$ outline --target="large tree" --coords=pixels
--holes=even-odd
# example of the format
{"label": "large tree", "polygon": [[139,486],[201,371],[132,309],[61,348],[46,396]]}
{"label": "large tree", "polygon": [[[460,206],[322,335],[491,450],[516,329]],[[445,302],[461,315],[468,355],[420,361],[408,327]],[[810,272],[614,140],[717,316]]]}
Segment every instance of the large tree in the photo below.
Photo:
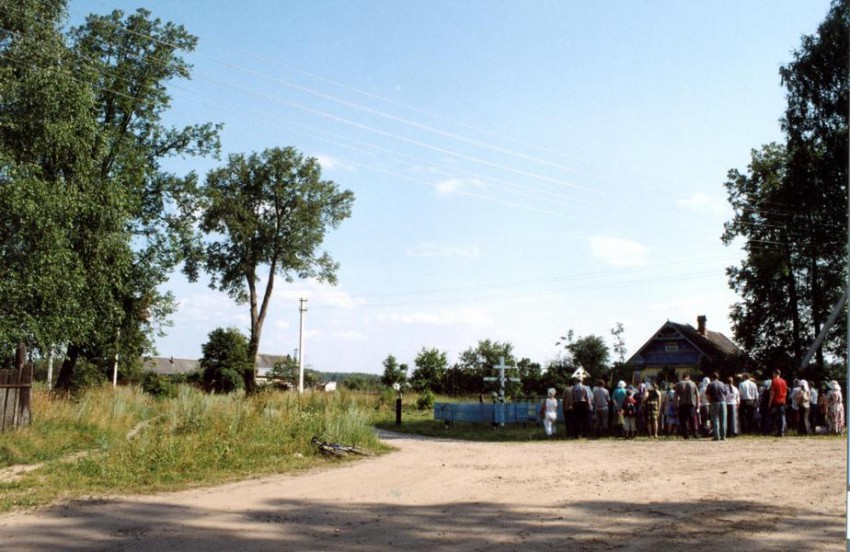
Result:
{"label": "large tree", "polygon": [[[806,349],[821,329],[832,307],[842,295],[846,280],[848,121],[848,35],[850,31],[850,1],[836,0],[816,34],[803,37],[800,49],[794,52],[792,61],[780,69],[782,82],[787,90],[787,108],[781,124],[787,140],[781,145],[771,144],[754,151],[747,172],[730,171],[726,186],[735,217],[725,225],[723,239],[728,245],[742,238],[746,255],[742,265],[728,269],[730,285],[742,298],[732,308],[733,329],[736,339],[756,358],[764,363],[787,362],[798,367]],[[821,373],[825,366],[824,352],[844,356],[846,347],[845,318],[841,319],[817,354],[816,362]]]}
{"label": "large tree", "polygon": [[249,366],[244,373],[246,392],[254,392],[254,369],[264,323],[277,275],[290,282],[297,278],[314,278],[319,281],[335,284],[338,265],[327,253],[320,250],[327,231],[334,228],[351,215],[354,196],[350,190],[341,191],[333,181],[322,179],[321,168],[316,159],[304,156],[292,147],[268,149],[259,154],[231,155],[226,166],[208,172],[204,189],[206,203],[200,227],[209,237],[206,253],[205,268],[211,277],[211,287],[225,292],[239,303],[248,303],[250,311]]}
{"label": "large tree", "polygon": [[181,27],[155,19],[144,9],[127,16],[118,10],[106,16],[89,16],[82,27],[63,34],[64,2],[21,1],[0,4],[0,98],[0,156],[3,160],[0,207],[5,225],[0,251],[4,261],[0,297],[3,340],[24,339],[42,349],[65,346],[67,354],[56,387],[69,387],[77,359],[109,359],[120,350],[124,359],[135,359],[151,347],[151,334],[173,307],[171,297],[156,290],[185,255],[197,254],[199,243],[192,230],[196,181],[194,174],[178,176],[163,169],[162,162],[172,156],[202,155],[217,151],[217,128],[207,124],[172,129],[161,122],[170,100],[165,88],[170,80],[189,77],[189,67],[179,53],[192,50],[197,40]]}

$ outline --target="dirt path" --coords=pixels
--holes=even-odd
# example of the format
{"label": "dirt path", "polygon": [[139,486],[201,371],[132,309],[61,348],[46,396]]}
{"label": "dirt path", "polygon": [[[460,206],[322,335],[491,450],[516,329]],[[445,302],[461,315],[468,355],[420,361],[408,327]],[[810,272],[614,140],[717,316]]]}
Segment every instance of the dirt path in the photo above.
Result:
{"label": "dirt path", "polygon": [[717,443],[709,441],[558,441],[527,444],[499,444],[430,440],[387,435],[388,441],[399,449],[396,453],[299,475],[270,477],[223,486],[160,495],[77,502],[34,512],[0,516],[0,546],[5,550],[109,550],[136,551],[201,550],[516,550],[793,550],[845,550],[845,441],[841,439],[743,439]]}

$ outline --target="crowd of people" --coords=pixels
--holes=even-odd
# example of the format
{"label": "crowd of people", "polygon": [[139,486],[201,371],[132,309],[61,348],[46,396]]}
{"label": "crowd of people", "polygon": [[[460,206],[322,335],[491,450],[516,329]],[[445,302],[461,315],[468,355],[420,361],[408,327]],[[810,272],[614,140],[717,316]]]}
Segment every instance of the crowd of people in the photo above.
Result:
{"label": "crowd of people", "polygon": [[843,397],[840,385],[834,380],[818,385],[803,379],[794,379],[790,387],[777,369],[770,378],[760,382],[748,374],[743,374],[736,383],[735,378],[721,379],[716,372],[697,384],[686,373],[675,382],[641,383],[636,386],[619,381],[611,391],[601,379],[592,387],[578,377],[564,391],[559,402],[555,388],[549,389],[540,411],[547,436],[555,437],[559,411],[563,413],[567,436],[580,437],[611,435],[629,439],[642,435],[655,439],[660,435],[678,435],[685,439],[705,437],[720,440],[743,434],[755,434],[783,436],[791,429],[799,435],[822,434],[843,434],[845,426]]}

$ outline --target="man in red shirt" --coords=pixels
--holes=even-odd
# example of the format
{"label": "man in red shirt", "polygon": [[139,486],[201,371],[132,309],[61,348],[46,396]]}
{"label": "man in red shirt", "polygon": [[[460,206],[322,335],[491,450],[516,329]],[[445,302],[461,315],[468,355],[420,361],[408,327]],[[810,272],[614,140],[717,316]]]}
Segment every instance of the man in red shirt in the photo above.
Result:
{"label": "man in red shirt", "polygon": [[787,393],[787,383],[781,378],[779,369],[773,369],[773,378],[771,381],[769,402],[771,414],[776,428],[778,437],[783,437],[786,429],[785,413],[785,409]]}

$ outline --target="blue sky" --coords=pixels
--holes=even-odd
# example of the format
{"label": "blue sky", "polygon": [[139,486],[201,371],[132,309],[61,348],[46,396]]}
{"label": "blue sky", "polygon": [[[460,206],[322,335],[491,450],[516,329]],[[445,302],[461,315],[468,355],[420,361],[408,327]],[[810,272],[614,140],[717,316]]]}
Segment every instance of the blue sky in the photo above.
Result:
{"label": "blue sky", "polygon": [[[785,105],[777,70],[824,17],[830,4],[825,0],[696,2],[566,1],[350,1],[328,2],[188,0],[173,1],[71,0],[70,21],[76,25],[86,13],[145,7],[162,19],[181,24],[200,38],[197,51],[187,56],[195,68],[192,81],[174,83],[170,123],[222,122],[223,154],[292,145],[321,161],[325,175],[356,194],[353,216],[328,236],[324,247],[341,265],[336,288],[310,282],[278,283],[262,338],[261,352],[286,355],[298,347],[298,298],[307,297],[305,363],[319,370],[379,373],[388,353],[410,364],[423,346],[447,351],[450,361],[483,338],[513,343],[516,355],[545,364],[559,354],[555,342],[571,328],[577,336],[600,335],[610,343],[610,329],[621,321],[630,355],[667,320],[695,325],[697,315],[707,315],[709,328],[731,335],[727,312],[737,297],[728,289],[724,268],[739,261],[740,249],[721,245],[722,223],[730,218],[723,186],[728,169],[747,167],[751,148],[782,139],[778,122]],[[225,295],[176,275],[167,284],[181,305],[158,348],[160,355],[197,359],[209,332],[222,325],[248,329],[248,306],[236,305]],[[204,174],[223,160],[174,160],[173,169]]]}

